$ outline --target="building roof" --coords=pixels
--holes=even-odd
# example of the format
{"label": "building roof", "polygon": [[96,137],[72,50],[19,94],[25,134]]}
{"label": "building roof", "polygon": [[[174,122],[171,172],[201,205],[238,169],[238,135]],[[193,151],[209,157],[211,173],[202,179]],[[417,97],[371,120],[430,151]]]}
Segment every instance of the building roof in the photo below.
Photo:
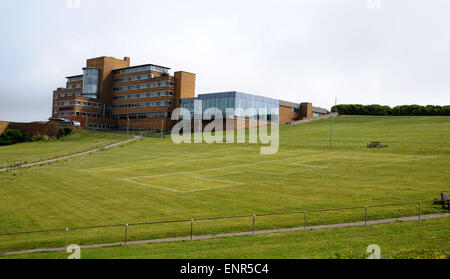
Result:
{"label": "building roof", "polygon": [[280,100],[279,102],[280,106],[288,107],[293,108],[299,108],[300,106],[299,104],[291,102]]}
{"label": "building roof", "polygon": [[252,94],[235,91],[230,91],[226,92],[217,92],[213,93],[199,94],[198,97],[200,99],[213,98],[234,97],[242,97],[247,96],[245,97],[250,98],[256,100],[264,100],[274,102],[279,102],[279,100],[268,97]]}
{"label": "building roof", "polygon": [[328,112],[328,110],[324,108],[316,107],[313,106],[312,109],[312,111],[318,113],[327,114]]}
{"label": "building roof", "polygon": [[114,71],[117,71],[127,69],[142,67],[149,66],[153,66],[163,68],[168,70],[172,69],[164,66],[163,66],[152,64],[144,64],[140,65],[128,67],[114,69]]}
{"label": "building roof", "polygon": [[83,76],[83,74],[79,74],[81,75],[68,76],[65,78],[71,78]]}

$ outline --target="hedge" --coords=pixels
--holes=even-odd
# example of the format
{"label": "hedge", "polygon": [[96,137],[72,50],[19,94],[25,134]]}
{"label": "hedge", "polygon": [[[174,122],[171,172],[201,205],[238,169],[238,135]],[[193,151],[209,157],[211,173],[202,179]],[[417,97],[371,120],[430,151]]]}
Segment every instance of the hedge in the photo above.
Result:
{"label": "hedge", "polygon": [[450,106],[438,106],[430,105],[426,106],[414,105],[407,105],[397,106],[393,108],[386,106],[376,105],[378,104],[371,105],[349,104],[343,104],[332,107],[332,112],[336,112],[342,115],[382,115],[405,116],[418,116],[439,115],[443,116],[446,115],[450,115]]}

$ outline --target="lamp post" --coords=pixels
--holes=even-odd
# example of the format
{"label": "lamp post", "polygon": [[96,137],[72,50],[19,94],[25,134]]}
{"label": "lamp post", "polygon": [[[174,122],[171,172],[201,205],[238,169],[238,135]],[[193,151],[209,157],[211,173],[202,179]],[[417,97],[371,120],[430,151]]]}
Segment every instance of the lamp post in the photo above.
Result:
{"label": "lamp post", "polygon": [[[330,144],[330,148],[334,147],[333,146],[333,132],[334,120],[332,115],[331,118],[331,129]],[[335,106],[337,106],[337,97],[335,100]]]}

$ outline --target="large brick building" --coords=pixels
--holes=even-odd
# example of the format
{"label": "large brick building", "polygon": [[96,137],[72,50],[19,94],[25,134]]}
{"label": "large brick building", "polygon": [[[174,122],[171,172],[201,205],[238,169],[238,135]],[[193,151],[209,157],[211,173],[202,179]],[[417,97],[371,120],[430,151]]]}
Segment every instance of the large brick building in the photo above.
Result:
{"label": "large brick building", "polygon": [[61,118],[79,121],[83,127],[98,129],[118,129],[149,130],[169,129],[174,124],[170,119],[171,113],[179,104],[181,98],[195,97],[195,74],[180,71],[171,76],[167,67],[149,64],[130,67],[130,58],[126,57],[122,60],[110,57],[99,57],[86,60],[86,65],[81,75],[67,77],[67,83],[65,88],[59,88],[53,92],[53,108],[52,119]]}
{"label": "large brick building", "polygon": [[[67,77],[66,88],[59,88],[53,92],[53,110],[51,120],[68,119],[81,122],[81,127],[95,129],[168,130],[176,123],[170,119],[173,110],[195,99],[195,86],[196,74],[180,71],[170,75],[167,67],[150,64],[135,66],[130,66],[130,58],[126,56],[123,60],[110,57],[100,57],[87,60],[83,74]],[[304,103],[300,104],[276,100],[264,97],[234,92],[204,94],[198,97],[206,96],[211,100],[233,95],[238,100],[267,104],[271,107],[279,107],[279,122],[283,124],[323,114],[326,110],[312,107],[311,103]],[[207,103],[212,106],[216,103],[212,102]]]}

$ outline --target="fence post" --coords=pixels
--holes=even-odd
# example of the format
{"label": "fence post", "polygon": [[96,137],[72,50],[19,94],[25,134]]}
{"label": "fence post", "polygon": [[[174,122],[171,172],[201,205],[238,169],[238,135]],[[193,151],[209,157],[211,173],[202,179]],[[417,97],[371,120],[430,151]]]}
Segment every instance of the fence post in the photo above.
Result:
{"label": "fence post", "polygon": [[192,242],[193,239],[193,231],[194,219],[191,219],[191,235],[190,236]]}
{"label": "fence post", "polygon": [[422,210],[422,202],[421,201],[417,202],[419,203],[419,222],[421,220]]}
{"label": "fence post", "polygon": [[67,251],[68,243],[68,236],[69,228],[66,228],[65,233],[65,247]]}
{"label": "fence post", "polygon": [[368,223],[368,207],[366,204],[365,209],[365,224],[367,227]]}
{"label": "fence post", "polygon": [[307,222],[307,211],[305,211],[304,214],[304,229],[306,232],[308,227]]}
{"label": "fence post", "polygon": [[125,246],[127,246],[128,231],[128,224],[125,224],[125,239],[124,243],[125,241]]}
{"label": "fence post", "polygon": [[255,220],[256,222],[255,218],[256,220],[256,215],[253,215],[253,235],[255,235]]}

